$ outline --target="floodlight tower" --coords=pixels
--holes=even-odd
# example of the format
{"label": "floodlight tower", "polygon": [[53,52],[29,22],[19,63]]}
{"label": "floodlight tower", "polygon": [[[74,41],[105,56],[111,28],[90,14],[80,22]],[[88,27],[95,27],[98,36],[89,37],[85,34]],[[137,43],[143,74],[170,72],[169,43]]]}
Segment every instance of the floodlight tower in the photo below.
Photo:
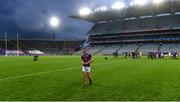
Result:
{"label": "floodlight tower", "polygon": [[55,16],[50,19],[50,24],[53,28],[53,40],[57,39],[56,38],[55,33],[56,28],[59,26],[59,21],[58,17],[55,17]]}

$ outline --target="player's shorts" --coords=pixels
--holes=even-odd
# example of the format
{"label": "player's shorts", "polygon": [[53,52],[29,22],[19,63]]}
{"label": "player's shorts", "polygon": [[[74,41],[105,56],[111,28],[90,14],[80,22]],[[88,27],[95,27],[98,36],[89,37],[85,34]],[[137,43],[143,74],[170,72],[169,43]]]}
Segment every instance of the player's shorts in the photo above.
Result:
{"label": "player's shorts", "polygon": [[91,72],[91,68],[89,67],[82,66],[82,71],[85,72]]}

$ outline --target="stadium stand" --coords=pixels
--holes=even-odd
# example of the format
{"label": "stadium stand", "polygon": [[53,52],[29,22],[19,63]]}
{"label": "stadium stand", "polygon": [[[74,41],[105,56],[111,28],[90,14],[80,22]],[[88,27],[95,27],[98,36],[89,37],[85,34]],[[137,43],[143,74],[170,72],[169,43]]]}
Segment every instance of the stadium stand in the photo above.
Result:
{"label": "stadium stand", "polygon": [[139,45],[133,44],[128,44],[130,45],[125,45],[120,49],[116,52],[119,52],[117,53],[121,55],[122,54],[125,52],[133,52],[137,50],[138,46]]}
{"label": "stadium stand", "polygon": [[[142,6],[143,7],[131,6],[123,9],[118,12],[118,13],[112,9],[108,9],[107,11],[95,11],[89,15],[85,17],[84,17],[80,15],[74,16],[70,16],[73,18],[87,21],[93,23],[94,23],[94,25],[87,34],[88,36],[88,41],[91,47],[92,46],[97,46],[90,50],[91,53],[96,54],[102,55],[111,54],[117,50],[119,54],[123,53],[124,52],[130,52],[137,51],[141,52],[145,54],[148,54],[148,52],[155,51],[167,52],[176,51],[180,53],[180,10],[179,6],[180,2],[179,0],[165,0],[163,3],[158,6],[154,4],[146,5],[146,7]],[[118,50],[117,44],[120,48]],[[101,47],[105,45],[105,48]]]}
{"label": "stadium stand", "polygon": [[[82,49],[78,51],[74,53],[72,54],[74,55],[78,55],[82,54]],[[89,50],[93,47],[90,46],[85,47]]]}
{"label": "stadium stand", "polygon": [[75,55],[80,55],[82,52],[82,50],[80,50],[74,53],[72,54]]}
{"label": "stadium stand", "polygon": [[106,46],[102,45],[98,45],[100,46],[94,46],[90,49],[89,50],[88,52],[91,54],[96,54],[103,50]]}
{"label": "stadium stand", "polygon": [[175,45],[173,44],[164,44],[163,46],[162,44],[160,51],[165,53],[166,52],[173,52],[171,51],[175,50]]}
{"label": "stadium stand", "polygon": [[145,44],[141,46],[138,51],[143,53],[144,54],[148,54],[146,53],[151,52],[158,51],[159,45],[160,44]]}
{"label": "stadium stand", "polygon": [[173,52],[174,51],[180,52],[180,44],[174,44],[173,48]]}
{"label": "stadium stand", "polygon": [[113,52],[115,52],[123,46],[120,45],[110,45],[108,46],[98,53],[96,54],[101,55],[112,55]]}
{"label": "stadium stand", "polygon": [[[17,47],[17,41],[15,40],[8,40],[7,43],[7,49],[6,54],[11,55],[18,55],[16,54],[19,53],[21,55],[31,55],[36,53],[30,53],[33,52],[37,52],[38,55],[61,55],[72,54],[81,49],[83,42],[84,41],[78,41],[80,40],[74,41],[60,41],[44,40],[19,40],[19,52],[18,52]],[[5,42],[4,40],[0,40],[0,55],[4,55],[5,53]]]}

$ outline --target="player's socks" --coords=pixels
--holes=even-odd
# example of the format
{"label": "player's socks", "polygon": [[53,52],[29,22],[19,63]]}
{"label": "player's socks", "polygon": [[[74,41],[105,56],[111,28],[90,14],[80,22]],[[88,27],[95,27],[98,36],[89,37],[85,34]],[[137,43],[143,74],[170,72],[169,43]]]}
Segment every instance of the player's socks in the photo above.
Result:
{"label": "player's socks", "polygon": [[89,79],[90,85],[92,85],[92,81],[93,80]]}

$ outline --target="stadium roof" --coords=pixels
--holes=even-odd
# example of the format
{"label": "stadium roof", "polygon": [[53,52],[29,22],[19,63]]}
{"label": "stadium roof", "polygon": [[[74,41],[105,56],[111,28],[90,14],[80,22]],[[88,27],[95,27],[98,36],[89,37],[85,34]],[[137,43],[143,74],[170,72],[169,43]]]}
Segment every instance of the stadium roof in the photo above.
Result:
{"label": "stadium roof", "polygon": [[118,10],[114,10],[110,8],[106,9],[108,10],[103,10],[103,11],[95,9],[93,12],[88,15],[83,16],[81,15],[70,16],[73,18],[82,20],[94,23],[105,21],[119,20],[122,19],[136,17],[134,18],[139,18],[143,16],[155,16],[161,14],[173,14],[180,13],[180,0],[165,0],[165,1],[159,4],[155,4],[151,2],[147,3],[149,4],[139,6],[139,5],[128,6],[122,9]]}

